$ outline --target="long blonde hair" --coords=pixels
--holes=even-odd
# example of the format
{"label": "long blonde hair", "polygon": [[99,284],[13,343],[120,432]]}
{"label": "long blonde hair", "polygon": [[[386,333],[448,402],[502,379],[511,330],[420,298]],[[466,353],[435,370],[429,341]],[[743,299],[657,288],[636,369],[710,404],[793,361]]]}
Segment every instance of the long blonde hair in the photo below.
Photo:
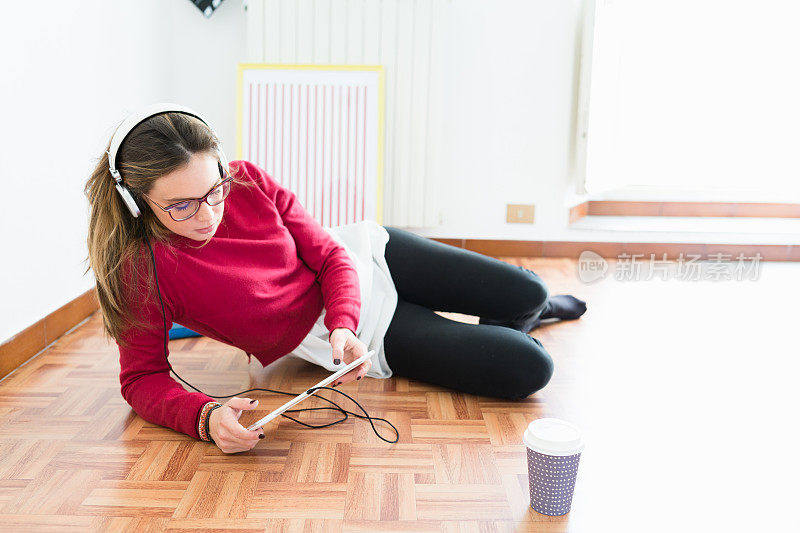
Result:
{"label": "long blonde hair", "polygon": [[[125,344],[122,335],[130,328],[139,328],[145,325],[131,311],[134,303],[124,296],[144,281],[149,289],[146,300],[151,302],[155,292],[153,270],[149,255],[145,255],[145,236],[151,241],[167,242],[172,234],[159,220],[142,196],[150,192],[157,179],[187,165],[194,154],[212,154],[217,157],[221,152],[219,140],[208,126],[195,117],[179,112],[167,112],[150,117],[133,128],[122,144],[116,156],[116,166],[125,184],[137,200],[141,213],[137,219],[131,215],[115,188],[115,182],[109,170],[108,152],[111,139],[87,181],[84,190],[89,202],[90,211],[87,244],[89,265],[84,273],[92,270],[96,280],[97,295],[103,317],[104,331],[121,344]],[[254,184],[235,175],[240,169],[230,167],[225,169],[234,179],[234,184],[249,186]],[[130,279],[123,276],[123,265],[130,265]],[[200,246],[205,246],[213,236]]]}

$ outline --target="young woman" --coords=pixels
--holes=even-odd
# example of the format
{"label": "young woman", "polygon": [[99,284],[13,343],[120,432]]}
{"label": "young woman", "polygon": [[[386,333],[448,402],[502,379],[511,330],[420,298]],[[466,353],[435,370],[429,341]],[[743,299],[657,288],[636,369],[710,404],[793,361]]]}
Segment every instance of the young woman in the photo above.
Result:
{"label": "young woman", "polygon": [[[105,330],[119,346],[121,395],[143,419],[216,444],[225,454],[249,450],[265,435],[261,430],[248,431],[237,421],[243,410],[255,408],[256,400],[234,397],[222,405],[206,394],[188,391],[170,377],[164,327],[176,322],[206,336],[240,348],[266,365],[290,353],[333,371],[374,348],[376,355],[340,379],[339,384],[367,377],[387,378],[394,374],[472,394],[520,400],[548,384],[554,364],[540,342],[527,334],[545,318],[575,319],[586,311],[585,303],[569,295],[551,296],[545,284],[533,271],[369,221],[324,229],[300,204],[294,194],[259,167],[245,160],[226,162],[215,134],[203,120],[186,113],[173,111],[152,115],[133,128],[116,150],[116,169],[142,212],[135,219],[128,210],[110,172],[108,147],[84,188],[91,208],[88,238],[89,259],[96,281]],[[479,326],[448,320],[433,311],[457,312],[481,317]]]}

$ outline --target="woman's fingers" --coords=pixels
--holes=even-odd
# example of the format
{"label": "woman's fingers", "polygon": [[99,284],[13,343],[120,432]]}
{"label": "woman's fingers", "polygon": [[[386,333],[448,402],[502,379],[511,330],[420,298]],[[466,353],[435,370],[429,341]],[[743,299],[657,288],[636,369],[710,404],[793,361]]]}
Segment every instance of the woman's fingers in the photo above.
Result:
{"label": "woman's fingers", "polygon": [[243,443],[254,444],[259,440],[258,435],[263,432],[259,429],[249,431],[237,421],[233,421],[229,423],[228,428],[227,428],[232,439]]}
{"label": "woman's fingers", "polygon": [[264,433],[260,428],[255,430],[249,431],[236,420],[232,418],[227,418],[222,421],[222,426],[220,436],[222,443],[227,448],[220,448],[227,453],[234,453],[237,451],[243,451],[252,449],[260,440],[259,435]]}
{"label": "woman's fingers", "polygon": [[371,360],[369,359],[354,369],[342,376],[335,382],[334,381],[334,386],[337,386],[341,384],[360,379],[368,372],[372,365]]}
{"label": "woman's fingers", "polygon": [[250,450],[260,441],[259,435],[264,435],[262,428],[248,430],[242,425],[238,421],[242,411],[254,409],[258,404],[257,400],[236,397],[231,399],[220,409],[221,414],[219,427],[215,441],[218,447],[225,453],[233,453]]}

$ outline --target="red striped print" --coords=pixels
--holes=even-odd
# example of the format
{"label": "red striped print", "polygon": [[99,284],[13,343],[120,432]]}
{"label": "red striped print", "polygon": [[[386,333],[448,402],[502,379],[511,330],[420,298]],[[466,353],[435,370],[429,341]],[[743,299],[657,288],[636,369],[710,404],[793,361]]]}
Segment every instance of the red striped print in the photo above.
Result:
{"label": "red striped print", "polygon": [[304,206],[308,206],[309,188],[308,178],[309,174],[308,160],[309,140],[309,87],[310,86],[306,85],[306,125],[305,136],[306,140],[305,151],[305,201]]}
{"label": "red striped print", "polygon": [[362,163],[362,196],[361,219],[365,219],[365,198],[366,194],[365,185],[366,152],[366,133],[367,125],[366,127],[367,95],[367,88],[365,85],[364,89],[363,112],[363,130],[362,153],[363,162]]}
{"label": "red striped print", "polygon": [[[318,110],[318,85],[315,85],[315,109],[314,132],[314,140],[313,144],[314,150],[314,201],[313,207],[314,211],[314,218],[317,218],[316,212],[317,196],[317,151],[316,147],[317,141],[317,132]],[[321,225],[321,219],[320,222]]]}
{"label": "red striped print", "polygon": [[342,87],[339,87],[339,102],[338,125],[339,140],[337,148],[338,165],[337,188],[337,226],[341,224],[341,212],[340,208],[341,202],[341,170],[342,132],[342,124],[341,113],[343,105],[342,100],[343,100]]}
{"label": "red striped print", "polygon": [[260,136],[260,128],[257,127],[260,125],[259,119],[260,121],[260,88],[261,84],[258,85],[257,104],[257,113],[256,115],[257,119],[256,142],[257,151],[256,152],[256,161],[259,165],[260,157],[260,144],[259,140]]}
{"label": "red striped print", "polygon": [[350,139],[350,113],[351,89],[348,85],[347,95],[348,93],[347,118],[347,123],[346,146],[345,144],[346,152],[346,161],[345,184],[345,223],[349,223],[349,202],[350,192],[349,171]]}
{"label": "red striped print", "polygon": [[[252,82],[248,86],[249,115],[246,158],[262,166],[282,184],[294,192],[312,217],[321,224],[329,227],[361,221],[366,218],[366,193],[368,104],[369,86],[359,86],[314,84],[313,99],[313,120],[311,83],[282,83],[279,103],[277,84]],[[327,124],[329,95],[331,105],[330,128]],[[272,117],[272,146],[270,147],[269,121]],[[303,103],[305,103],[305,133],[303,129]],[[287,87],[289,92],[289,107],[286,106]],[[270,86],[273,86],[272,98],[270,102]],[[295,114],[295,93],[297,97],[297,110]],[[279,142],[277,129],[281,129]],[[262,111],[262,86],[264,99]],[[262,137],[262,122],[265,131]],[[345,86],[347,91],[345,105]]]}
{"label": "red striped print", "polygon": [[248,131],[248,151],[246,159],[252,161],[252,154],[251,156],[252,149],[252,129],[253,117],[252,94],[252,83],[250,83],[248,87],[249,91],[249,105],[248,112],[249,110]]}
{"label": "red striped print", "polygon": [[[299,83],[297,86],[298,97],[297,118],[297,142],[293,152],[296,156],[296,162],[294,175],[296,183],[294,190],[295,190],[299,201],[300,183],[299,155],[300,147],[300,142],[299,138],[300,132],[300,123],[301,101],[301,91]],[[294,117],[293,113],[292,117]]]}
{"label": "red striped print", "polygon": [[328,99],[328,88],[324,84],[322,87],[322,184],[320,188],[322,192],[322,202],[320,202],[320,217],[323,221],[322,224],[324,224],[325,216],[325,204],[327,203],[325,200],[325,171],[328,167],[325,163],[325,123],[328,117],[325,109]]}
{"label": "red striped print", "polygon": [[[332,226],[333,195],[333,164],[332,160],[333,156],[333,131],[334,119],[333,108],[331,111],[331,134],[330,141],[331,145],[330,147],[329,168],[330,172],[329,181],[328,214],[328,227]],[[334,106],[334,87],[331,85],[331,105]]]}
{"label": "red striped print", "polygon": [[294,183],[292,180],[292,153],[294,150],[294,137],[292,137],[292,129],[294,126],[294,85],[290,85],[289,88],[289,179],[288,181],[290,190],[295,191]]}
{"label": "red striped print", "polygon": [[284,136],[285,126],[284,128],[285,120],[285,84],[281,84],[281,93],[282,97],[281,106],[281,138],[280,153],[281,157],[280,172],[279,182],[283,185],[284,165]]}

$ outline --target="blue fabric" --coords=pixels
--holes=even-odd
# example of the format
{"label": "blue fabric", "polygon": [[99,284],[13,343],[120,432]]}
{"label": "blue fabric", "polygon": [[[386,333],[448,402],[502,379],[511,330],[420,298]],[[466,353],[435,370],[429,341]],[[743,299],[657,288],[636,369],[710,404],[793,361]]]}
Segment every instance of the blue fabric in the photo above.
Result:
{"label": "blue fabric", "polygon": [[201,334],[187,328],[178,324],[173,324],[172,328],[169,331],[169,339],[178,339],[182,338],[191,337],[201,336]]}

